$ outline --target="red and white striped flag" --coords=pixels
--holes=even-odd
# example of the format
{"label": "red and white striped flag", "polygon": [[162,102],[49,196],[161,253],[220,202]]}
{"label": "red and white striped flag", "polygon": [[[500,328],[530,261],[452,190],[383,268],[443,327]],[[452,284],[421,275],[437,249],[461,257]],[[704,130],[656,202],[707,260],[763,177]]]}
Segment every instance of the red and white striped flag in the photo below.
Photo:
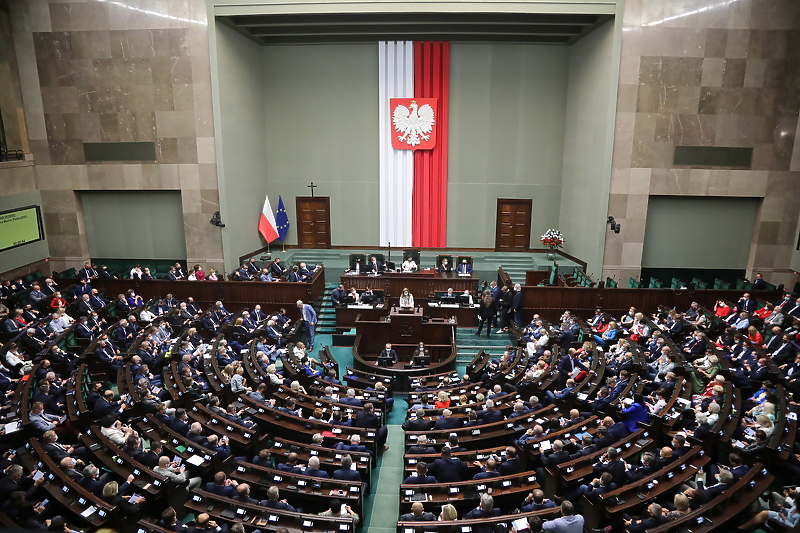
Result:
{"label": "red and white striped flag", "polygon": [[258,226],[258,230],[267,242],[270,243],[278,238],[279,235],[269,199],[267,194],[261,213]]}
{"label": "red and white striped flag", "polygon": [[[400,247],[445,247],[447,231],[447,186],[449,91],[449,42],[388,41],[379,43],[380,159],[379,197],[381,210],[379,239],[381,245],[391,244]],[[411,141],[398,150],[398,141],[403,141],[412,129]],[[407,100],[398,115],[398,98]]]}

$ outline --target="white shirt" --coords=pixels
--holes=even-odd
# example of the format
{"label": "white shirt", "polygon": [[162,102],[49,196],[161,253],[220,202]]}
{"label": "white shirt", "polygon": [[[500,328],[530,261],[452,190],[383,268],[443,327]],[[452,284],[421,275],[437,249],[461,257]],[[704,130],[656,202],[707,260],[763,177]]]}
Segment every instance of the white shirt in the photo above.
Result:
{"label": "white shirt", "polygon": [[407,260],[402,263],[402,270],[407,272],[418,268],[417,264],[412,260]]}

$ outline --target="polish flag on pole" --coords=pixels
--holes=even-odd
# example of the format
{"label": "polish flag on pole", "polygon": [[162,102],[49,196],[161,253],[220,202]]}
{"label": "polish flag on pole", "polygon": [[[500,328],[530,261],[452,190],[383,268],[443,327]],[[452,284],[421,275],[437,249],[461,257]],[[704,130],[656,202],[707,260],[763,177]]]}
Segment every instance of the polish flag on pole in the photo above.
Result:
{"label": "polish flag on pole", "polygon": [[278,238],[279,234],[278,235],[277,227],[269,199],[267,194],[263,207],[261,215],[259,220],[258,229],[267,242],[270,243]]}

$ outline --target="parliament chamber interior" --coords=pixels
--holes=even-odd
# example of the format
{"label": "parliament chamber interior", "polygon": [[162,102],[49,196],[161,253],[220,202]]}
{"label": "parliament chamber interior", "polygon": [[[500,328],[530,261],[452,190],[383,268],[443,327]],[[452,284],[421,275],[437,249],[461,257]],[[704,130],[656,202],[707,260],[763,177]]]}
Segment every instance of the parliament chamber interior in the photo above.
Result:
{"label": "parliament chamber interior", "polygon": [[799,3],[795,0],[522,0],[362,2],[293,0],[0,0],[0,528],[81,533],[448,533],[800,531],[800,437],[800,121]]}

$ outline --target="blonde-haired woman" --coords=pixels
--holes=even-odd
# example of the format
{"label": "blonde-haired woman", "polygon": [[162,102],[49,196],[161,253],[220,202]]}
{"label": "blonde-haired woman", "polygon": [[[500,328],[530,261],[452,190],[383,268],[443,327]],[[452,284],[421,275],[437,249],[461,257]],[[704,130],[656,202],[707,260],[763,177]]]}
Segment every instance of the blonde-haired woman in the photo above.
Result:
{"label": "blonde-haired woman", "polygon": [[271,364],[266,367],[267,376],[271,384],[275,385],[279,385],[283,384],[283,380],[281,376],[277,374],[277,368],[275,364]]}
{"label": "blonde-haired woman", "polygon": [[443,391],[439,391],[437,394],[437,399],[434,404],[434,408],[439,409],[444,409],[450,407],[451,401],[449,396],[447,392]]}
{"label": "blonde-haired woman", "polygon": [[438,521],[454,521],[458,519],[456,508],[451,504],[446,504],[441,507],[441,512],[438,518]]}

